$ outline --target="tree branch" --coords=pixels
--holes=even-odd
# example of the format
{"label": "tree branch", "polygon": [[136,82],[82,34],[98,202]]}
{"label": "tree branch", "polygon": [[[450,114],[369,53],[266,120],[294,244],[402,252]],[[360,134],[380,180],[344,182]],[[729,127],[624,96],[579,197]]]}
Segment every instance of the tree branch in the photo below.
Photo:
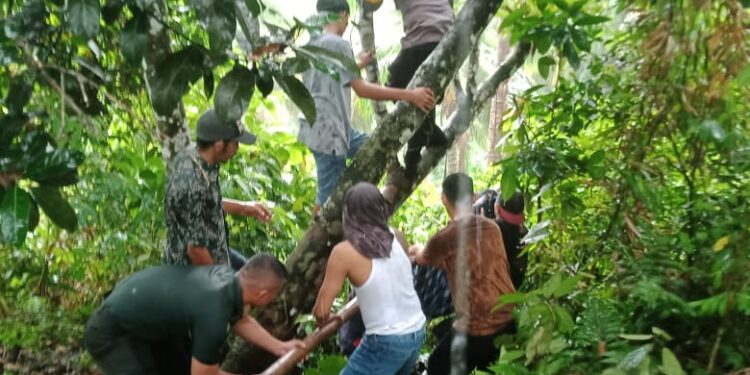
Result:
{"label": "tree branch", "polygon": [[[360,7],[359,22],[357,26],[359,33],[363,50],[368,51],[372,53],[372,59],[369,64],[365,67],[367,81],[374,83],[379,84],[379,74],[374,37],[373,13],[365,11],[364,7]],[[381,101],[371,100],[370,102],[373,108],[375,115],[377,124],[380,125],[387,114],[387,109],[385,103]]]}

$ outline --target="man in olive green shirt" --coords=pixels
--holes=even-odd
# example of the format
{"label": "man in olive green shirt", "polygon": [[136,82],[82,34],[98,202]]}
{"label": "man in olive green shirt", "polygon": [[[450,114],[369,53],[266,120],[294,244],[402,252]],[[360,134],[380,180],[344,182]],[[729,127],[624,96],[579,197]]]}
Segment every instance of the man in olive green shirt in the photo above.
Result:
{"label": "man in olive green shirt", "polygon": [[[245,306],[264,306],[271,302],[279,292],[286,278],[286,269],[276,258],[267,254],[259,254],[250,258],[244,267],[236,274],[226,266],[210,266],[200,267],[173,265],[153,267],[139,272],[120,282],[91,317],[87,325],[84,340],[85,345],[104,374],[173,374],[189,372],[193,375],[219,373],[220,351],[230,327],[240,336],[278,356],[303,345],[300,340],[280,341],[269,334],[256,320],[244,313]],[[173,357],[185,352],[179,347],[189,335],[192,346],[192,359]]]}

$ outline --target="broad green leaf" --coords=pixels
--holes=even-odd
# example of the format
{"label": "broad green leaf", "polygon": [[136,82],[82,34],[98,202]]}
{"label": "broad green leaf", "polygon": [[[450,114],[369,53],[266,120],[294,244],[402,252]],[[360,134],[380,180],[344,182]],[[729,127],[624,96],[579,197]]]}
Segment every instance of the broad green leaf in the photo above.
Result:
{"label": "broad green leaf", "polygon": [[503,294],[498,297],[498,304],[491,311],[495,311],[499,309],[508,304],[518,304],[539,299],[533,292],[529,293],[515,292],[517,293]]}
{"label": "broad green leaf", "polygon": [[555,313],[557,320],[557,330],[563,333],[567,333],[572,331],[575,325],[573,320],[570,314],[566,309],[561,306],[557,304],[553,304],[553,309]]}
{"label": "broad green leaf", "polygon": [[619,364],[619,367],[625,370],[633,370],[639,368],[643,362],[647,359],[648,354],[650,353],[653,348],[653,344],[647,344],[636,349],[628,353]]}
{"label": "broad green leaf", "polygon": [[596,179],[600,179],[604,177],[606,172],[605,161],[605,157],[606,155],[604,150],[598,150],[589,157],[586,162],[586,167],[587,171],[592,178]]}
{"label": "broad green leaf", "polygon": [[506,200],[510,199],[517,190],[518,188],[518,178],[517,171],[515,163],[509,163],[504,166],[504,170],[501,179],[501,190],[502,198]]}
{"label": "broad green leaf", "polygon": [[77,218],[74,210],[63,196],[58,188],[41,185],[31,190],[36,202],[53,223],[62,228],[69,231],[74,231],[77,227]]}
{"label": "broad green leaf", "polygon": [[575,25],[582,26],[586,26],[599,24],[610,20],[610,18],[605,16],[597,16],[585,13],[581,13],[581,16],[577,17],[577,18],[574,22]]}
{"label": "broad green leaf", "polygon": [[554,297],[559,298],[567,295],[575,289],[578,284],[580,280],[580,276],[573,276],[563,280],[558,287],[554,292]]}
{"label": "broad green leaf", "polygon": [[589,40],[587,35],[582,31],[571,28],[570,34],[573,41],[575,45],[578,49],[582,51],[589,52],[590,50],[591,44]]}
{"label": "broad green leaf", "polygon": [[204,93],[207,98],[211,97],[213,94],[215,86],[213,71],[207,70],[203,72],[203,79]]}
{"label": "broad green leaf", "polygon": [[274,86],[274,80],[270,77],[266,77],[264,78],[259,74],[255,82],[256,86],[261,93],[264,98],[268,96],[273,90]]}
{"label": "broad green leaf", "polygon": [[532,227],[527,235],[522,238],[522,243],[527,244],[532,244],[540,241],[547,237],[550,233],[548,227],[552,222],[548,220],[545,220],[538,223]]}
{"label": "broad green leaf", "polygon": [[566,0],[551,0],[551,2],[557,6],[560,10],[565,12],[568,13],[570,12],[570,7]]}
{"label": "broad green leaf", "polygon": [[326,62],[333,63],[342,69],[357,73],[359,72],[359,68],[354,60],[341,54],[322,47],[311,45],[307,45],[303,47],[296,48],[294,49],[307,57],[312,58],[324,59]]}
{"label": "broad green leaf", "polygon": [[10,115],[20,115],[23,111],[24,106],[29,102],[33,92],[33,83],[30,83],[27,75],[23,74],[12,78],[8,92],[6,96],[5,103],[8,109]]}
{"label": "broad green leaf", "polygon": [[124,26],[120,35],[120,46],[122,53],[126,60],[132,64],[139,64],[141,60],[150,49],[149,16],[145,13],[137,12]]}
{"label": "broad green leaf", "polygon": [[561,284],[562,280],[562,275],[558,272],[553,275],[548,281],[544,283],[540,290],[543,295],[547,297],[552,297],[554,293],[558,288]]}
{"label": "broad green leaf", "polygon": [[17,114],[13,115],[9,114],[0,118],[0,155],[9,147],[13,140],[19,133],[23,127],[28,121],[28,117],[24,114]]}
{"label": "broad green leaf", "polygon": [[580,59],[578,53],[575,48],[573,44],[569,38],[566,38],[563,44],[563,55],[570,64],[574,69],[578,69],[580,65]]}
{"label": "broad green leaf", "polygon": [[668,348],[664,347],[661,352],[662,364],[660,368],[662,372],[666,375],[684,375],[685,373],[680,364],[678,360],[672,351]]}
{"label": "broad green leaf", "polygon": [[552,57],[548,56],[544,56],[539,59],[538,64],[538,69],[540,74],[543,78],[547,79],[547,78],[549,74],[549,69],[550,67],[555,65],[556,63],[554,59]]}
{"label": "broad green leaf", "polygon": [[29,224],[27,230],[29,232],[33,232],[38,225],[39,223],[40,217],[39,208],[37,204],[32,200],[32,204],[30,213],[29,218]]}
{"label": "broad green leaf", "polygon": [[20,150],[22,154],[20,169],[25,177],[45,185],[58,186],[64,186],[73,184],[78,181],[77,167],[83,162],[83,155],[77,151],[58,148],[50,136],[46,133],[37,131],[26,133],[20,144]]}
{"label": "broad green leaf", "polygon": [[256,17],[260,14],[262,9],[262,5],[260,0],[245,0],[245,4],[246,4],[248,9],[254,17]]}
{"label": "broad green leaf", "polygon": [[67,19],[72,31],[77,35],[83,38],[88,39],[92,38],[97,35],[99,31],[100,13],[100,4],[99,0],[68,0],[68,4],[66,12]]}
{"label": "broad green leaf", "polygon": [[4,241],[15,246],[21,246],[25,240],[29,225],[33,202],[30,195],[25,191],[17,186],[14,186],[6,191],[0,204],[0,233]]}
{"label": "broad green leaf", "polygon": [[223,119],[227,121],[237,121],[241,119],[247,108],[255,88],[255,74],[244,66],[237,64],[234,68],[223,77],[218,85],[214,99],[214,104],[218,115]]}
{"label": "broad green leaf", "polygon": [[191,45],[181,50],[171,54],[155,68],[156,70],[151,88],[151,99],[153,107],[158,114],[165,115],[171,115],[173,110],[176,108],[183,95],[187,92],[189,85],[201,78],[205,69],[210,69],[210,62],[205,48],[195,45]]}
{"label": "broad green leaf", "polygon": [[316,117],[316,110],[315,103],[311,95],[303,83],[293,76],[289,76],[281,74],[276,74],[275,76],[276,82],[280,85],[282,89],[300,110],[303,114],[306,120],[310,125],[314,125]]}
{"label": "broad green leaf", "polygon": [[231,0],[216,0],[206,11],[205,17],[207,25],[207,29],[209,36],[209,44],[212,52],[223,53],[230,49],[235,35],[236,26],[235,13],[235,7]]}

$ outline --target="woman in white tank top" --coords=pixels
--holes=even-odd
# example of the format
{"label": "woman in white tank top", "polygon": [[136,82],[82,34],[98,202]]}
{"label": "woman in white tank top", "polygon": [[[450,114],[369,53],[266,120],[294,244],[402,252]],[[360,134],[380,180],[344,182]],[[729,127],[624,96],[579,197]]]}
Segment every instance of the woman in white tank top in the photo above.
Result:
{"label": "woman in white tank top", "polygon": [[386,202],[376,187],[368,183],[360,183],[349,189],[344,199],[343,220],[345,240],[334,247],[328,261],[325,277],[317,298],[313,313],[320,326],[330,319],[330,311],[333,301],[340,291],[346,278],[354,287],[365,327],[365,335],[359,347],[355,350],[341,374],[386,375],[393,374],[406,375],[411,374],[425,337],[424,325],[426,320],[413,285],[411,263],[394,230],[387,226],[388,210]]}

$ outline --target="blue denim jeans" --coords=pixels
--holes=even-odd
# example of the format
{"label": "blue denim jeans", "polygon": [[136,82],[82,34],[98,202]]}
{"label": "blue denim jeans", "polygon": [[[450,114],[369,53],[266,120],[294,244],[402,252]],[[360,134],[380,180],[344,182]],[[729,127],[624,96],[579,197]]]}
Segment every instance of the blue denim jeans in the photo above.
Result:
{"label": "blue denim jeans", "polygon": [[341,175],[346,167],[346,160],[352,158],[359,150],[369,137],[367,135],[352,128],[349,135],[349,148],[346,155],[334,155],[312,151],[315,159],[317,172],[317,186],[316,203],[320,206],[328,199],[336,186]]}
{"label": "blue denim jeans", "polygon": [[412,333],[401,335],[365,335],[360,345],[354,352],[340,375],[410,375],[417,361],[420,349],[425,339],[425,330],[422,328]]}

